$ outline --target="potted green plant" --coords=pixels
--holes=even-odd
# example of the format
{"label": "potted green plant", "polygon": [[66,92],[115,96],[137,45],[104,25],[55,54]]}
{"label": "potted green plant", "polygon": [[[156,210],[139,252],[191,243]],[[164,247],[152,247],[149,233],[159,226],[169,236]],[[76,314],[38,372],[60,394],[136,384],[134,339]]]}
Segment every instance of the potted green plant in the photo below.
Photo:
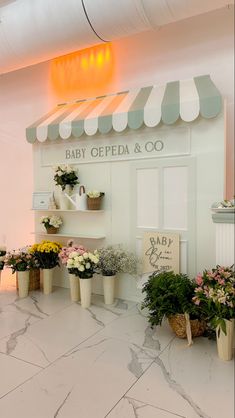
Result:
{"label": "potted green plant", "polygon": [[40,222],[45,228],[48,234],[56,234],[63,223],[61,217],[54,215],[51,215],[47,216],[41,217]]}
{"label": "potted green plant", "polygon": [[92,190],[87,192],[87,204],[88,210],[100,210],[102,201],[102,199],[105,194],[106,193],[102,192],[96,190]]}
{"label": "potted green plant", "polygon": [[[148,320],[152,326],[157,325],[161,325],[163,319],[167,318],[172,329],[179,338],[186,338],[190,339],[190,334],[194,337],[202,335],[205,330],[205,322],[201,320],[202,316],[201,310],[193,303],[192,299],[194,294],[194,290],[196,286],[195,282],[190,280],[186,274],[176,274],[172,271],[165,271],[158,273],[153,273],[143,287],[143,291],[145,295],[142,305],[142,309],[147,308],[149,312]],[[191,328],[191,331],[187,328]]]}
{"label": "potted green plant", "polygon": [[18,251],[14,250],[11,252],[7,253],[5,261],[6,266],[12,268],[12,274],[17,273],[17,277],[19,293],[19,298],[23,298],[28,296],[29,288],[29,271],[39,267],[38,263],[34,256],[29,252],[31,247],[27,247]]}
{"label": "potted green plant", "polygon": [[219,357],[223,360],[231,360],[233,356],[234,323],[235,315],[235,275],[234,266],[230,267],[222,267],[218,265],[211,270],[205,270],[202,274],[198,274],[196,278],[197,287],[195,289],[193,300],[196,305],[201,309],[213,328],[216,329],[217,347]]}
{"label": "potted green plant", "polygon": [[102,248],[98,250],[99,262],[97,267],[98,271],[102,274],[103,280],[104,298],[105,304],[113,304],[114,300],[115,278],[118,273],[128,273],[134,275],[137,271],[137,257],[132,253],[125,250],[119,246],[107,246],[109,247]]}
{"label": "potted green plant", "polygon": [[51,293],[52,291],[53,269],[57,266],[59,266],[59,253],[62,247],[60,243],[48,241],[45,240],[40,243],[34,244],[30,249],[30,253],[33,254],[39,266],[42,271],[43,279],[43,292],[47,295]]}

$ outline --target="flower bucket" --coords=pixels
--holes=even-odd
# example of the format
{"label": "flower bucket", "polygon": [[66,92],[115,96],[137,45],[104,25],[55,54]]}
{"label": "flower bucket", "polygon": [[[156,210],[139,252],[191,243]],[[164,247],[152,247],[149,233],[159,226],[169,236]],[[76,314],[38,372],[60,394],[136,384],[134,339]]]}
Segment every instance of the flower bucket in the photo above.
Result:
{"label": "flower bucket", "polygon": [[81,302],[81,306],[84,308],[89,308],[91,304],[91,296],[92,282],[92,278],[87,278],[85,279],[80,279],[80,284]]}
{"label": "flower bucket", "polygon": [[46,296],[47,295],[51,293],[52,293],[52,287],[53,273],[53,269],[42,269],[43,277],[43,292]]}
{"label": "flower bucket", "polygon": [[230,320],[225,319],[226,329],[226,336],[219,325],[216,329],[217,347],[218,355],[220,359],[224,361],[228,361],[232,360],[234,347],[233,348],[234,340],[234,319]]}
{"label": "flower bucket", "polygon": [[80,300],[80,281],[79,277],[73,274],[69,274],[70,288],[71,301],[76,302]]}
{"label": "flower bucket", "polygon": [[18,271],[17,274],[18,284],[19,298],[24,298],[28,296],[29,290],[29,271]]}
{"label": "flower bucket", "polygon": [[[183,314],[177,314],[172,316],[168,317],[168,321],[170,326],[175,333],[177,337],[182,338],[187,338],[186,321],[185,315]],[[197,337],[202,335],[205,331],[206,327],[206,323],[197,319],[192,320],[191,318],[190,322],[191,330],[192,337]]]}
{"label": "flower bucket", "polygon": [[103,276],[103,283],[104,297],[104,301],[106,305],[110,305],[114,303],[114,299],[115,283],[115,277],[117,276],[113,275],[115,276]]}
{"label": "flower bucket", "polygon": [[57,234],[57,233],[59,229],[60,228],[57,228],[53,226],[48,226],[50,227],[46,227],[47,234]]}
{"label": "flower bucket", "polygon": [[100,210],[102,201],[102,196],[96,198],[92,198],[87,196],[87,206],[88,210]]}

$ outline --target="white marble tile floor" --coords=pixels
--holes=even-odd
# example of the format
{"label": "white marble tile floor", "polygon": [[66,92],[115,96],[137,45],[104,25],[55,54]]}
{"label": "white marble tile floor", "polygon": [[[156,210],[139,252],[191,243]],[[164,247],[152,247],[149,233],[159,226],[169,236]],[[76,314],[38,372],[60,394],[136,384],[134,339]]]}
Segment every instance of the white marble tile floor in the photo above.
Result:
{"label": "white marble tile floor", "polygon": [[136,303],[117,299],[114,305],[104,306],[102,296],[93,296],[91,309],[82,309],[79,303],[71,303],[68,289],[54,288],[52,295],[46,296],[39,292],[31,292],[29,297],[19,300],[12,283],[3,278],[0,288],[0,418],[178,418],[234,418],[234,362],[221,362],[217,356],[215,342],[202,338],[195,339],[194,344],[191,348],[187,347],[186,341],[177,339],[166,324],[153,330],[149,326],[145,315]]}

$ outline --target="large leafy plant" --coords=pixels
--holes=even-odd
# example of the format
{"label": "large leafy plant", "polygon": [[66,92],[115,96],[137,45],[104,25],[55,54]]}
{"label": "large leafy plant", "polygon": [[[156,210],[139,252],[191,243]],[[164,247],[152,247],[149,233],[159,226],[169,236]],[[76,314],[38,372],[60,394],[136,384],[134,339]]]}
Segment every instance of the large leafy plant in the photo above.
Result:
{"label": "large leafy plant", "polygon": [[152,326],[155,325],[160,325],[165,317],[169,317],[178,314],[188,313],[192,319],[200,316],[199,310],[193,302],[192,299],[196,284],[189,279],[187,275],[181,274],[175,274],[171,271],[169,272],[153,273],[145,284],[142,291],[146,295],[142,304],[142,309],[147,308],[149,311],[149,315],[148,319]]}

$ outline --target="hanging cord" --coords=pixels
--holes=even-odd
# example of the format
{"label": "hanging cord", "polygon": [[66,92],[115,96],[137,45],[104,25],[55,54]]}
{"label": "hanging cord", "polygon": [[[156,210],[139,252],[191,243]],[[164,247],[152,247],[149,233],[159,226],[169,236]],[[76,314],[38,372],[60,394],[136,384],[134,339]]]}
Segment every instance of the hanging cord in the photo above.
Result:
{"label": "hanging cord", "polygon": [[94,28],[89,18],[84,2],[84,0],[81,0],[82,5],[85,15],[90,26],[92,30],[95,34],[101,41],[107,43],[105,42],[110,42],[107,40],[105,40],[99,36],[99,35]]}

